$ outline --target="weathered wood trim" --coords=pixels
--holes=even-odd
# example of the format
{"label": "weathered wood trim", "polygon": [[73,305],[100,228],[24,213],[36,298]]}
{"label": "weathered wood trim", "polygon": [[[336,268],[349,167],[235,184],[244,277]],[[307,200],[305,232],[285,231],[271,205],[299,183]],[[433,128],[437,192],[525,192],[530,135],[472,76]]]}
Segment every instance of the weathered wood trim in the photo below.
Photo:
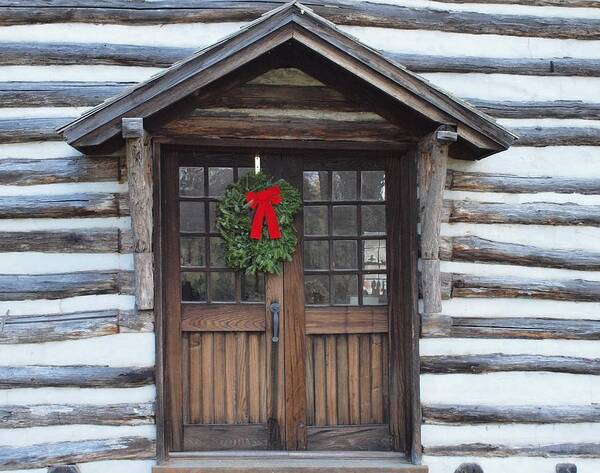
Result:
{"label": "weathered wood trim", "polygon": [[582,205],[570,203],[553,203],[541,202],[514,204],[481,202],[460,200],[445,202],[445,220],[452,223],[509,224],[552,225],[583,225],[596,226],[600,225],[600,205]]}
{"label": "weathered wood trim", "polygon": [[422,337],[477,338],[489,338],[552,339],[589,340],[600,340],[600,321],[594,320],[580,320],[525,317],[457,317],[437,314],[429,316],[422,316]]}
{"label": "weathered wood trim", "polygon": [[472,236],[462,236],[458,237],[445,237],[441,239],[440,259],[448,261],[478,262],[519,265],[595,271],[600,270],[600,252],[596,252],[574,249],[548,249],[530,245],[494,241]]}
{"label": "weathered wood trim", "polygon": [[217,450],[267,450],[269,447],[269,433],[266,424],[254,424],[222,425],[212,424],[208,425],[194,424],[183,425],[184,433],[184,450],[189,450],[196,451],[201,450],[206,451]]}
{"label": "weathered wood trim", "polygon": [[600,422],[600,405],[594,404],[587,405],[545,406],[528,405],[506,406],[474,405],[456,405],[436,404],[436,405],[422,405],[423,417],[425,424],[474,424],[497,423],[525,423],[529,424],[560,423],[577,423]]}
{"label": "weathered wood trim", "polygon": [[558,176],[522,176],[511,174],[468,172],[453,170],[449,170],[447,175],[446,188],[452,190],[457,190],[479,192],[529,193],[537,193],[546,192],[591,195],[600,195],[600,179],[592,177],[586,178],[578,178]]}
{"label": "weathered wood trim", "polygon": [[513,371],[543,371],[548,372],[595,375],[600,374],[600,359],[595,359],[561,356],[531,355],[508,355],[497,353],[493,354],[444,356],[446,355],[426,356],[421,356],[421,373],[445,374],[454,373],[467,373],[474,374]]}
{"label": "weathered wood trim", "polygon": [[56,118],[20,118],[0,119],[0,144],[9,143],[20,143],[32,141],[62,141],[62,137],[56,132],[56,128],[69,122],[75,118],[71,117],[62,117]]}
{"label": "weathered wood trim", "polygon": [[60,253],[132,253],[131,232],[117,228],[92,228],[88,229],[58,230],[54,231],[8,232],[0,232],[0,252],[37,252]]}
{"label": "weathered wood trim", "polygon": [[129,214],[127,195],[115,193],[80,193],[65,195],[40,195],[0,196],[0,219],[5,218],[57,218],[80,217],[111,217],[124,216]]}
{"label": "weathered wood trim", "polygon": [[45,426],[81,424],[100,425],[141,425],[154,423],[154,403],[149,401],[144,403],[128,403],[107,405],[81,404],[6,405],[0,406],[0,418],[2,418],[0,429],[15,428],[25,428]]}
{"label": "weathered wood trim", "polygon": [[354,308],[348,307],[307,307],[305,311],[306,330],[306,334],[337,334],[360,333],[387,333],[389,329],[388,310],[384,307],[380,308],[374,307],[358,307]]}
{"label": "weathered wood trim", "polygon": [[[534,37],[582,39],[598,39],[598,20],[588,19],[480,13],[474,12],[430,10],[389,4],[367,3],[348,3],[338,0],[309,2],[310,8],[334,23],[346,25],[447,31],[462,33],[466,31],[476,34],[492,34]],[[17,7],[10,1],[2,1],[1,26],[24,24],[73,22],[142,24],[251,21],[272,9],[280,6],[285,2],[273,0],[267,2],[219,1],[217,9],[212,1],[200,3],[192,1],[173,3],[166,0],[154,2],[150,5],[132,5],[119,0],[113,0],[110,4],[89,2],[84,6],[74,6],[66,0],[49,5],[42,1],[29,2],[25,8],[22,4]]]}
{"label": "weathered wood trim", "polygon": [[91,440],[86,440],[38,444],[22,447],[0,446],[0,466],[4,470],[13,470],[43,468],[55,464],[68,464],[107,460],[143,459],[155,457],[155,441],[142,437],[122,437],[118,438]]}
{"label": "weathered wood trim", "polygon": [[323,427],[309,426],[307,429],[307,444],[309,449],[317,451],[333,451],[337,450],[348,451],[386,451],[391,449],[391,437],[387,425],[354,425],[352,426],[331,426]]}
{"label": "weathered wood trim", "polygon": [[128,271],[84,271],[83,272],[63,273],[34,275],[6,274],[0,275],[0,301],[11,301],[29,299],[54,299],[97,294],[133,294],[133,274]]}
{"label": "weathered wood trim", "polygon": [[264,332],[266,328],[265,308],[264,304],[249,304],[242,306],[238,304],[183,304],[181,310],[181,331],[238,331],[247,332],[251,331]]}
{"label": "weathered wood trim", "polygon": [[91,365],[54,366],[32,365],[14,367],[6,366],[0,366],[0,389],[44,387],[79,387],[83,388],[94,387],[134,387],[152,384],[154,379],[154,367],[115,367]]}
{"label": "weathered wood trim", "polygon": [[424,452],[426,455],[439,456],[463,456],[486,457],[510,457],[514,456],[523,457],[539,457],[550,458],[554,457],[575,458],[600,458],[600,443],[565,443],[549,445],[541,445],[517,447],[498,444],[472,443],[474,444],[444,445],[428,447],[424,447]]}

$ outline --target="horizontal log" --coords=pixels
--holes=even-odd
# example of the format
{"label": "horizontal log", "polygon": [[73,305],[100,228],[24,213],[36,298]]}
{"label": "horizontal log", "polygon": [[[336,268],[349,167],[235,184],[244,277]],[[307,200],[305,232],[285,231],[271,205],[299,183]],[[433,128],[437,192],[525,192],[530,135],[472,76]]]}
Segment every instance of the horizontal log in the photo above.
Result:
{"label": "horizontal log", "polygon": [[[513,4],[518,5],[541,6],[572,7],[591,8],[598,8],[600,5],[597,0],[477,0],[477,3],[484,4]],[[473,0],[438,0],[447,3],[473,3]]]}
{"label": "horizontal log", "polygon": [[137,310],[123,311],[119,312],[119,333],[134,332],[154,332],[154,322],[155,316],[153,310]]}
{"label": "horizontal log", "polygon": [[557,268],[596,271],[600,270],[600,252],[589,251],[574,249],[547,249],[536,246],[501,242],[485,239],[474,236],[462,236],[458,237],[446,237],[442,239],[440,244],[441,248],[440,255],[441,259],[449,261],[476,262]]}
{"label": "horizontal log", "polygon": [[109,294],[133,294],[133,273],[129,271],[83,271],[79,272],[35,275],[5,274],[0,274],[0,301],[14,301],[28,299],[56,299],[86,295]]}
{"label": "horizontal log", "polygon": [[600,321],[594,320],[582,320],[539,318],[533,317],[458,317],[444,315],[422,316],[422,337],[476,338],[493,338],[504,339],[508,338],[529,339],[560,339],[583,340],[600,340]]}
{"label": "horizontal log", "polygon": [[600,145],[600,128],[582,127],[517,127],[510,130],[517,134],[519,138],[515,145],[520,146],[547,147],[545,146],[596,146]]}
{"label": "horizontal log", "polygon": [[61,253],[130,253],[132,249],[130,231],[117,228],[94,228],[90,229],[80,229],[53,231],[7,232],[0,232],[0,252],[38,252]]}
{"label": "horizontal log", "polygon": [[[513,118],[517,119],[532,118],[579,119],[600,119],[600,103],[588,103],[574,100],[544,101],[490,101],[471,98],[465,99],[480,110],[497,118]],[[600,69],[595,71],[594,75],[600,75]]]}
{"label": "horizontal log", "polygon": [[79,193],[66,195],[35,195],[13,196],[0,196],[0,219],[5,218],[58,218],[81,217],[113,217],[129,215],[127,194],[109,193]]}
{"label": "horizontal log", "polygon": [[[3,54],[0,58],[0,65],[116,65],[158,67],[166,67],[197,52],[195,48],[186,48],[100,43],[51,43],[3,42]],[[440,56],[396,53],[382,51],[383,55],[393,61],[400,63],[414,72],[497,73],[549,76],[600,76],[600,59],[556,58],[496,58],[469,56]],[[15,85],[23,88],[23,98],[30,96],[39,86],[41,91],[47,90],[50,100],[65,100],[70,97],[74,100],[81,96],[81,105],[92,105],[100,102],[83,101],[86,96],[96,95],[100,99],[110,92],[111,87],[121,90],[131,84],[109,83],[87,83],[88,88],[79,93],[74,89],[71,95],[57,91],[55,96],[50,83]],[[71,87],[77,88],[80,83],[73,82]],[[57,83],[57,89],[63,84],[69,86],[69,83]],[[8,89],[5,98],[12,97]]]}
{"label": "horizontal log", "polygon": [[497,444],[473,443],[475,444],[443,445],[429,447],[425,446],[422,452],[426,455],[441,456],[508,457],[516,456],[523,457],[540,457],[549,458],[553,457],[576,458],[600,458],[600,443],[567,443],[547,445],[521,446],[517,447]]}
{"label": "horizontal log", "polygon": [[539,202],[514,204],[481,202],[460,200],[448,201],[445,205],[445,220],[454,223],[505,224],[556,225],[565,225],[569,226],[580,225],[596,226],[600,225],[600,205],[581,205],[570,203],[553,203]]}
{"label": "horizontal log", "polygon": [[108,311],[82,312],[63,314],[24,316],[4,316],[0,327],[0,344],[29,343],[41,343],[74,339],[80,339],[115,334],[119,332],[119,311],[115,310]]}
{"label": "horizontal log", "polygon": [[130,403],[101,405],[85,404],[54,404],[32,405],[6,405],[0,406],[0,429],[15,428],[25,428],[45,426],[81,424],[100,425],[141,425],[154,423],[154,403],[149,401],[144,403]]}
{"label": "horizontal log", "polygon": [[20,143],[34,141],[62,141],[63,138],[55,131],[58,127],[67,123],[74,118],[63,117],[53,118],[22,118],[0,119],[0,144],[7,143]]}
{"label": "horizontal log", "polygon": [[600,302],[600,281],[591,281],[579,279],[567,280],[542,280],[509,276],[481,276],[461,274],[453,274],[451,297],[459,297],[482,298],[488,297],[499,298],[518,298],[518,297],[539,299]]}
{"label": "horizontal log", "polygon": [[482,192],[527,193],[536,193],[547,192],[571,194],[600,195],[600,179],[592,177],[586,178],[578,178],[558,176],[522,176],[510,174],[468,172],[449,170],[447,176],[446,187],[450,190]]}
{"label": "horizontal log", "polygon": [[96,181],[119,181],[119,157],[92,157],[79,156],[66,158],[48,159],[0,159],[0,185],[18,185],[22,186],[59,183],[85,182]]}
{"label": "horizontal log", "polygon": [[107,460],[121,460],[154,458],[156,454],[156,449],[154,441],[143,437],[122,437],[106,439],[73,441],[39,444],[21,447],[5,446],[0,446],[0,467],[4,470],[13,470],[43,468],[56,464],[71,464]]}
{"label": "horizontal log", "polygon": [[530,424],[559,423],[573,423],[600,422],[600,405],[592,404],[591,405],[541,406],[532,405],[516,406],[458,405],[422,405],[423,420],[427,424],[474,424],[497,423],[526,423]]}
{"label": "horizontal log", "polygon": [[6,366],[0,366],[0,389],[47,387],[68,387],[97,388],[106,387],[117,388],[134,387],[152,384],[154,380],[154,367],[115,367],[92,365],[55,366],[32,365],[14,367]]}
{"label": "horizontal log", "polygon": [[[337,0],[319,1],[310,0],[306,4],[320,15],[338,24],[360,26],[434,30],[462,33],[466,31],[473,34],[493,34],[532,37],[582,39],[598,39],[600,35],[599,21],[594,19],[495,14],[461,11],[448,11],[409,7],[397,5]],[[251,21],[264,13],[283,4],[285,0],[277,1],[220,0],[199,2],[194,0],[175,2],[163,0],[133,5],[123,0],[114,0],[109,3],[89,0],[82,4],[75,5],[67,0],[56,1],[49,4],[41,0],[24,2],[17,0],[3,0],[0,4],[0,25],[74,22],[140,24]]]}
{"label": "horizontal log", "polygon": [[494,354],[463,355],[447,356],[441,355],[421,357],[421,373],[443,374],[458,373],[480,374],[485,373],[515,371],[536,372],[541,371],[548,372],[595,375],[600,374],[600,359],[595,359],[561,356],[529,355],[508,355],[496,353]]}

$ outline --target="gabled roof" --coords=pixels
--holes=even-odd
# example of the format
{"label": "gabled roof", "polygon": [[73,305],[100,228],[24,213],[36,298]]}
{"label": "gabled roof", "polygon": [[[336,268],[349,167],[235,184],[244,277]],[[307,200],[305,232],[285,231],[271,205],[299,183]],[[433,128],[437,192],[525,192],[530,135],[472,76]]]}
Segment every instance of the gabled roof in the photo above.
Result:
{"label": "gabled roof", "polygon": [[398,64],[387,60],[378,52],[364,45],[300,3],[293,1],[271,11],[237,32],[177,63],[160,73],[94,108],[58,130],[73,147],[89,150],[100,146],[111,140],[120,139],[122,117],[150,118],[189,95],[214,83],[228,74],[288,42],[296,42],[317,54],[325,60],[334,62],[359,80],[364,81],[389,98],[389,107],[399,106],[411,109],[437,124],[456,126],[460,142],[472,151],[471,159],[477,159],[508,148],[518,137],[496,123],[493,119],[461,100],[454,97]]}

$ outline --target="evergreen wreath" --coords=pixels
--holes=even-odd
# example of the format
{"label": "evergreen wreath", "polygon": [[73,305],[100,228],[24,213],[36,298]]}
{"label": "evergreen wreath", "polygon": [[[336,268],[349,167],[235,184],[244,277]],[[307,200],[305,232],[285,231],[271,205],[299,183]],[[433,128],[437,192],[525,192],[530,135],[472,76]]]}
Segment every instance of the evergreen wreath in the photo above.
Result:
{"label": "evergreen wreath", "polygon": [[[251,171],[242,177],[235,183],[229,186],[224,197],[218,205],[217,228],[225,241],[226,249],[226,262],[229,267],[237,269],[242,269],[251,274],[259,272],[281,274],[283,261],[291,261],[298,240],[294,224],[295,215],[299,211],[301,204],[300,191],[282,179],[277,180],[261,172],[255,173]],[[259,192],[272,186],[279,186],[283,201],[274,207],[281,232],[281,237],[276,239],[270,239],[266,225],[262,225],[262,237],[258,240],[250,238],[250,230],[253,218],[253,213],[245,197],[248,192]]]}

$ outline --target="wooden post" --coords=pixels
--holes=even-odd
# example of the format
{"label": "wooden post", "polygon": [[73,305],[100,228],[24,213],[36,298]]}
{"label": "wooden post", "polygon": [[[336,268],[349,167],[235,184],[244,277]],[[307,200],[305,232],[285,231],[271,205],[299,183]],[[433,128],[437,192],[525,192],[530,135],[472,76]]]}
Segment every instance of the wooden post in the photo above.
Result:
{"label": "wooden post", "polygon": [[419,213],[421,228],[420,248],[421,252],[421,276],[424,314],[440,313],[442,309],[441,281],[439,257],[440,233],[443,205],[443,193],[446,181],[448,150],[449,144],[457,140],[457,133],[451,130],[446,125],[419,141],[418,152],[419,174],[418,178],[419,190]]}
{"label": "wooden post", "polygon": [[129,204],[132,223],[135,281],[135,290],[136,306],[138,310],[152,310],[154,306],[153,257],[152,241],[153,219],[153,194],[152,163],[148,139],[143,127],[143,118],[122,118],[122,135],[126,140],[126,150],[127,176],[129,192]]}

